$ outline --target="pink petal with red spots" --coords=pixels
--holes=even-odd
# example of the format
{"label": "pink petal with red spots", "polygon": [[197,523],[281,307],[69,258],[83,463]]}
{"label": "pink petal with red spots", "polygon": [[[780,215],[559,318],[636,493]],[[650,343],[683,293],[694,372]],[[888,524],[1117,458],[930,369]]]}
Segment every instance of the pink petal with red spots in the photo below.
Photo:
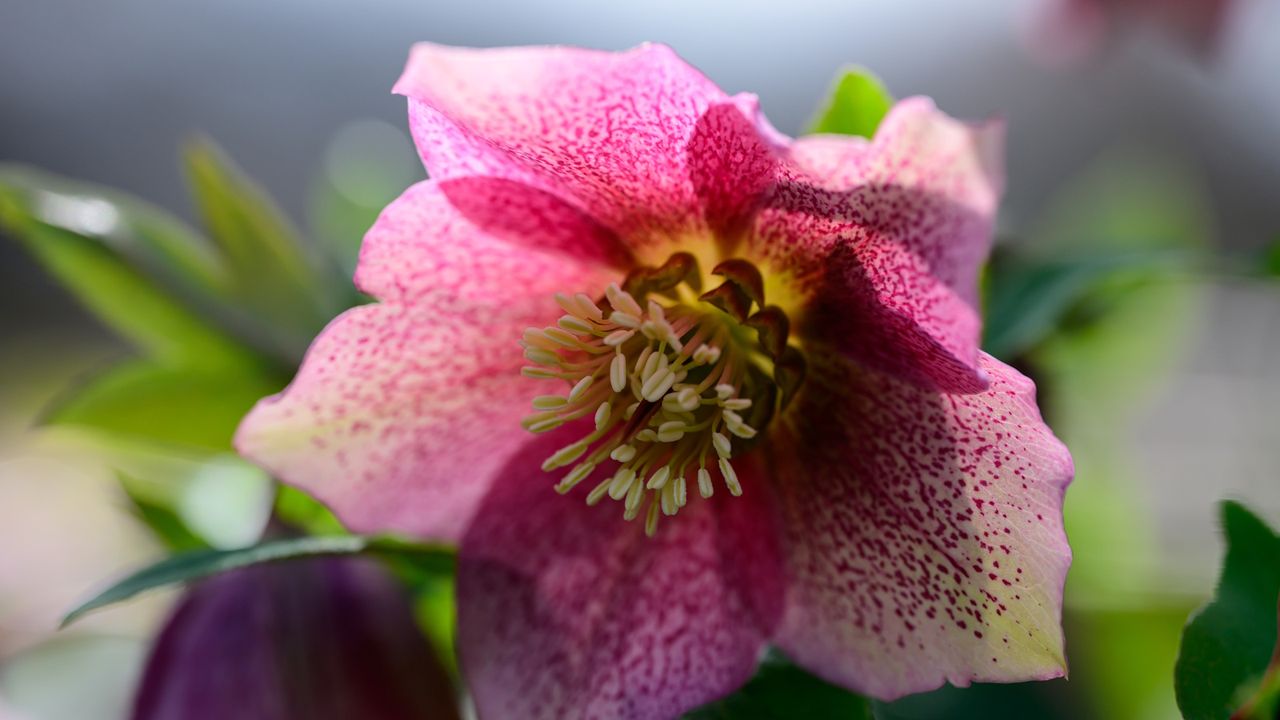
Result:
{"label": "pink petal with red spots", "polygon": [[661,518],[655,538],[644,536],[641,518],[628,523],[621,518],[622,505],[607,498],[595,507],[585,506],[584,497],[599,478],[590,478],[564,498],[552,490],[555,479],[538,470],[541,459],[584,434],[582,428],[568,428],[543,437],[514,456],[481,507],[460,549],[458,577],[459,645],[462,664],[481,718],[584,718],[666,719],[731,692],[751,676],[764,644],[781,611],[779,554],[767,487],[743,475],[744,496],[733,498],[723,489],[709,501],[693,495],[675,518]]}
{"label": "pink petal with red spots", "polygon": [[988,391],[972,395],[931,394],[888,376],[861,369],[834,353],[814,353],[807,383],[793,411],[771,439],[769,457],[783,500],[788,542],[789,604],[777,642],[794,660],[829,680],[884,700],[932,689],[947,681],[963,687],[973,681],[1006,682],[1057,677],[1066,673],[1060,619],[1063,584],[1071,557],[1062,526],[1062,497],[1074,471],[1069,453],[1042,421],[1035,404],[1033,383],[985,354],[980,366],[992,379]]}
{"label": "pink petal with red spots", "polygon": [[791,171],[780,182],[757,221],[757,236],[749,252],[786,277],[807,295],[807,333],[818,334],[864,364],[928,387],[953,392],[975,392],[986,386],[978,367],[977,272],[989,249],[996,206],[1002,185],[1000,151],[1003,128],[998,122],[975,128],[941,115],[929,100],[920,98],[901,101],[884,120],[873,141],[827,135],[798,139],[790,149]]}
{"label": "pink petal with red spots", "polygon": [[[610,235],[598,231],[561,203],[542,203],[538,219],[520,213],[529,203],[485,207],[480,186],[455,188],[430,181],[413,186],[384,212],[366,238],[357,275],[359,287],[384,299],[383,304],[354,308],[335,320],[314,342],[292,384],[283,393],[261,401],[237,431],[237,448],[287,482],[309,491],[332,508],[349,526],[360,531],[399,531],[441,541],[457,541],[495,473],[526,438],[518,422],[528,411],[530,398],[545,388],[519,374],[523,361],[518,341],[525,327],[552,324],[560,313],[551,294],[568,289],[599,293],[610,274],[587,258],[608,256]],[[506,206],[524,226],[510,239],[489,220]],[[475,206],[462,213],[445,196],[474,191]]]}
{"label": "pink petal with red spots", "polygon": [[[707,170],[695,165],[710,160],[716,175],[709,184],[727,189],[737,169],[724,165],[725,155],[749,148],[738,136],[745,129],[755,136],[755,122],[743,122],[750,98],[731,98],[664,45],[644,45],[620,54],[565,47],[538,47],[483,49],[451,48],[425,43],[416,46],[395,91],[409,97],[411,130],[430,176],[440,179],[471,175],[497,176],[517,180],[561,195],[603,222],[638,249],[707,230],[700,193],[708,183]],[[738,110],[738,119],[718,111],[705,121],[708,111],[718,105]],[[723,213],[723,193],[712,201],[714,215]]]}

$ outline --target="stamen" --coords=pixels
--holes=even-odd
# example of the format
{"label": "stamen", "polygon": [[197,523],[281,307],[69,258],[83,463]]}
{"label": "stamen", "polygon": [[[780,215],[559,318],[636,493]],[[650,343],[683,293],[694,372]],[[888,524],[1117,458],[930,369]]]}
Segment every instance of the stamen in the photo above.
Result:
{"label": "stamen", "polygon": [[606,296],[614,310],[624,312],[636,317],[643,315],[643,311],[641,307],[630,294],[623,290],[616,284],[610,284],[606,290]]}
{"label": "stamen", "polygon": [[594,416],[594,423],[597,430],[602,429],[609,419],[612,407],[610,403],[607,401],[600,404]]}
{"label": "stamen", "polygon": [[620,353],[617,353],[611,362],[610,369],[610,378],[611,386],[615,393],[620,393],[626,388],[627,374],[626,357]]}
{"label": "stamen", "polygon": [[565,330],[581,334],[590,334],[593,330],[591,324],[579,318],[572,315],[566,315],[559,318],[558,325]]}
{"label": "stamen", "polygon": [[579,310],[578,316],[587,319],[593,320],[598,322],[603,320],[603,313],[593,300],[589,296],[584,293],[577,293],[575,296],[575,304]]}
{"label": "stamen", "polygon": [[529,360],[536,363],[546,365],[560,365],[560,358],[555,352],[536,347],[530,347],[525,350],[524,356]]}
{"label": "stamen", "polygon": [[533,407],[538,410],[551,410],[562,406],[567,403],[567,398],[556,395],[545,395],[534,398],[533,403]]}
{"label": "stamen", "polygon": [[558,483],[554,489],[561,494],[565,494],[587,477],[594,470],[595,465],[588,463],[582,463],[577,466]]}
{"label": "stamen", "polygon": [[625,328],[635,329],[640,327],[642,322],[639,318],[632,314],[620,311],[615,311],[609,316],[612,322]]}
{"label": "stamen", "polygon": [[560,493],[569,493],[606,462],[613,467],[585,496],[591,506],[607,496],[622,503],[626,521],[645,514],[644,531],[653,536],[661,515],[674,516],[689,502],[689,485],[696,480],[698,496],[711,499],[716,489],[709,465],[714,462],[730,495],[739,496],[744,490],[730,460],[764,429],[747,421],[767,422],[776,406],[758,410],[760,403],[776,403],[781,380],[775,379],[783,351],[793,366],[798,351],[786,345],[785,315],[781,332],[765,337],[761,327],[778,328],[780,311],[773,306],[751,316],[752,304],[763,304],[763,298],[743,299],[711,291],[698,300],[699,285],[679,268],[697,268],[692,258],[674,260],[661,270],[650,269],[639,279],[629,275],[626,289],[611,283],[598,303],[585,293],[557,294],[554,299],[565,312],[552,327],[526,329],[519,340],[530,366],[521,369],[523,376],[564,382],[568,392],[534,397],[533,412],[521,424],[537,434],[580,421],[593,423],[583,437],[556,451],[542,463],[544,471],[574,465],[553,487]]}
{"label": "stamen", "polygon": [[594,376],[585,376],[571,390],[567,399],[571,404],[580,398],[592,384],[594,380]]}
{"label": "stamen", "polygon": [[733,496],[740,496],[742,493],[742,489],[734,469],[728,459],[722,458],[719,462],[719,466],[726,485]]}
{"label": "stamen", "polygon": [[718,456],[722,459],[726,459],[730,457],[731,453],[731,447],[729,439],[721,433],[717,432],[712,434],[712,442]]}
{"label": "stamen", "polygon": [[650,478],[646,486],[648,489],[655,490],[660,489],[665,486],[670,476],[670,466],[664,465]]}
{"label": "stamen", "polygon": [[658,503],[652,503],[649,508],[645,526],[645,532],[647,536],[652,537],[655,535],[658,518],[658,513],[659,507]]}
{"label": "stamen", "polygon": [[625,342],[635,335],[635,330],[617,330],[605,337],[603,341],[605,345],[612,347],[617,347]]}
{"label": "stamen", "polygon": [[704,498],[708,498],[712,497],[714,490],[709,472],[704,468],[700,468],[697,473],[697,477],[700,494]]}
{"label": "stamen", "polygon": [[587,446],[586,441],[579,441],[563,448],[552,455],[543,463],[542,468],[545,471],[570,464],[585,453]]}
{"label": "stamen", "polygon": [[627,467],[622,467],[615,475],[609,487],[609,494],[612,499],[617,500],[621,499],[627,492],[636,479],[636,472]]}

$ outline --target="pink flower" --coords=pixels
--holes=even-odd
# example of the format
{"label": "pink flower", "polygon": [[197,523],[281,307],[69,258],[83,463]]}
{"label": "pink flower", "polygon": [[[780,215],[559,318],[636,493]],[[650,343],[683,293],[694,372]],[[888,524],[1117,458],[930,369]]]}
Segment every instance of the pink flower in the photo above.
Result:
{"label": "pink flower", "polygon": [[257,406],[238,433],[241,451],[328,504],[353,528],[459,542],[458,595],[460,660],[479,711],[486,718],[668,717],[730,692],[749,677],[766,642],[830,681],[883,699],[969,681],[1011,681],[1062,676],[1061,591],[1070,555],[1061,524],[1061,497],[1073,471],[1070,456],[1040,419],[1029,380],[980,351],[975,276],[988,248],[1001,181],[1001,126],[969,127],[940,114],[926,98],[902,101],[887,116],[873,141],[831,135],[790,140],[768,126],[751,95],[729,96],[663,46],[649,45],[618,54],[566,48],[460,49],[418,45],[395,91],[409,97],[411,131],[430,176],[387,208],[365,239],[355,283],[382,302],[343,314],[316,340],[291,388]]}

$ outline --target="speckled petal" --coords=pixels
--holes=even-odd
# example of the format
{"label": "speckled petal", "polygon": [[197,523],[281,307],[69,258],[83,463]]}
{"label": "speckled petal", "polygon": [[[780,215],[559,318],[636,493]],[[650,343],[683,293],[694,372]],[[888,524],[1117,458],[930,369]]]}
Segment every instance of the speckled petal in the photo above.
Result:
{"label": "speckled petal", "polygon": [[744,496],[735,498],[722,491],[709,501],[694,496],[675,518],[663,518],[653,539],[643,535],[642,520],[623,522],[620,504],[609,501],[588,508],[582,499],[598,478],[589,478],[566,498],[552,491],[554,480],[538,470],[540,460],[581,434],[581,427],[543,437],[512,460],[479,511],[459,551],[459,653],[481,718],[571,719],[604,718],[665,720],[732,691],[751,676],[764,643],[781,610],[779,557],[767,486],[744,476]]}
{"label": "speckled petal", "polygon": [[990,247],[995,210],[1001,189],[1001,122],[973,128],[939,113],[928,99],[904,99],[886,117],[872,142],[853,137],[817,136],[799,139],[789,149],[790,167],[757,220],[757,232],[749,252],[791,282],[805,298],[806,333],[820,335],[866,365],[895,374],[923,386],[951,392],[975,392],[986,386],[977,365],[980,321],[977,311],[977,273]]}
{"label": "speckled petal", "polygon": [[[564,47],[534,47],[481,49],[453,48],[426,43],[415,46],[405,71],[394,91],[409,97],[411,130],[429,174],[438,179],[475,175],[504,177],[549,190],[575,203],[638,248],[705,230],[697,181],[691,177],[689,150],[706,112],[718,104],[742,112],[750,105],[750,98],[731,98],[665,46],[648,44],[620,53]],[[717,116],[716,130],[736,130],[725,116]]]}
{"label": "speckled petal", "polygon": [[883,700],[932,689],[947,681],[963,687],[973,681],[1007,682],[1058,677],[1066,673],[1060,617],[1063,585],[1071,556],[1062,525],[1062,498],[1074,469],[1068,452],[1044,424],[1035,405],[1033,383],[985,354],[980,363],[992,382],[987,392],[970,395],[929,394],[905,382],[858,367],[833,352],[812,354],[811,376],[791,412],[770,440],[769,461],[782,495],[788,541],[789,601],[777,644],[799,663],[831,681]]}
{"label": "speckled petal", "polygon": [[[382,304],[358,307],[339,317],[316,339],[292,384],[283,393],[261,401],[244,421],[237,435],[237,449],[285,481],[307,490],[328,505],[353,529],[372,532],[392,530],[443,541],[457,541],[494,473],[527,437],[518,422],[529,410],[530,397],[546,389],[519,374],[524,361],[518,342],[525,327],[550,325],[560,313],[551,296],[558,291],[600,292],[610,275],[602,261],[614,251],[610,235],[589,224],[568,207],[534,191],[517,203],[489,206],[482,202],[490,189],[481,182],[453,186],[428,181],[412,187],[385,211],[366,238],[356,279],[360,288],[385,300]],[[524,224],[513,234],[496,223],[504,207],[512,210],[507,222]],[[475,204],[462,211],[449,200],[465,195]],[[541,215],[526,212],[536,199]],[[498,193],[509,200],[519,192]]]}

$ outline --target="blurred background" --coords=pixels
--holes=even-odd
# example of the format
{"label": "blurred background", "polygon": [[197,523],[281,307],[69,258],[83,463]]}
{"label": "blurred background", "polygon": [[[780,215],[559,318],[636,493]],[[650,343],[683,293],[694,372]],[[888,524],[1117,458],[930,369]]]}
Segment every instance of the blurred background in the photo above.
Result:
{"label": "blurred background", "polygon": [[[271,196],[317,251],[333,259],[335,284],[348,276],[360,236],[382,206],[423,174],[407,137],[404,101],[388,93],[414,41],[483,46],[558,42],[617,50],[648,40],[668,43],[727,90],[756,92],[773,124],[788,134],[801,133],[842,65],[858,64],[880,76],[894,96],[929,95],[950,115],[975,119],[1001,114],[1008,120],[1008,179],[989,303],[988,350],[1030,372],[1041,386],[1043,411],[1077,456],[1078,478],[1067,495],[1067,523],[1076,559],[1067,589],[1070,681],[930,694],[883,709],[888,717],[1045,717],[1176,718],[1171,675],[1181,625],[1211,591],[1220,555],[1214,503],[1225,497],[1242,498],[1275,524],[1280,513],[1280,283],[1266,275],[1266,254],[1280,239],[1280,2],[1026,0],[977,3],[806,0],[609,3],[563,0],[451,3],[400,0],[177,3],[150,0],[6,2],[0,8],[0,159],[119,189],[194,223],[197,216],[177,161],[183,145],[198,133],[215,143]],[[47,274],[22,244],[0,236],[0,672],[0,715],[46,720],[123,717],[149,641],[171,598],[162,593],[105,612],[55,636],[57,617],[109,578],[166,552],[137,520],[130,494],[160,499],[214,547],[231,547],[255,540],[266,520],[271,492],[267,479],[229,455],[183,442],[148,442],[41,422],[68,392],[135,352]],[[64,692],[67,672],[78,678],[76,693]]]}

